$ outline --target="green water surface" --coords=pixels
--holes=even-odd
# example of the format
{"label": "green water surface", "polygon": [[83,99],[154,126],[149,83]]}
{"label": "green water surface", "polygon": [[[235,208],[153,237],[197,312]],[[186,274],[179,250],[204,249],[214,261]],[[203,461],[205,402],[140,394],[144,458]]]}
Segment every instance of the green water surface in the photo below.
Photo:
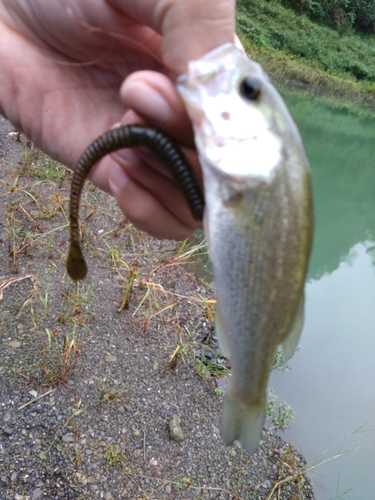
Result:
{"label": "green water surface", "polygon": [[375,498],[375,118],[365,118],[347,111],[327,107],[316,98],[307,99],[294,96],[286,99],[289,108],[299,127],[311,165],[315,208],[315,231],[313,249],[306,287],[306,310],[305,323],[300,343],[302,347],[289,363],[292,369],[288,372],[272,374],[270,383],[281,400],[286,400],[296,412],[295,421],[285,435],[300,450],[312,464],[327,460],[324,464],[312,469],[311,473],[318,500],[359,498],[370,499]]}

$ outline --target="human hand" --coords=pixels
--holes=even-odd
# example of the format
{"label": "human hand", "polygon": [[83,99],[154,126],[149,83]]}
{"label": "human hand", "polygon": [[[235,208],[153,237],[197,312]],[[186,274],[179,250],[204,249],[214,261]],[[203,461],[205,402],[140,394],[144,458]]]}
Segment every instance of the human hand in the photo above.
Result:
{"label": "human hand", "polygon": [[[73,167],[81,154],[94,139],[115,124],[147,123],[161,127],[182,145],[198,176],[200,171],[194,148],[191,126],[183,106],[170,78],[185,71],[187,62],[226,42],[234,42],[234,0],[52,0],[48,2],[41,0],[0,0],[0,112],[39,147],[64,164]],[[136,226],[159,238],[183,239],[190,235],[198,226],[177,186],[164,167],[147,152],[141,148],[136,150],[123,150],[106,157],[98,163],[91,177],[95,184],[114,195],[123,211]]]}

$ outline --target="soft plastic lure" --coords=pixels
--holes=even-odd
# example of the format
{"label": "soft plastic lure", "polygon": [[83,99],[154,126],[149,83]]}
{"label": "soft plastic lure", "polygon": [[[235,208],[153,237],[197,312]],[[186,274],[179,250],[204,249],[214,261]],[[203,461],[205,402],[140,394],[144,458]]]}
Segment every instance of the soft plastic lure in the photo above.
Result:
{"label": "soft plastic lure", "polygon": [[169,135],[159,129],[142,125],[126,125],[108,131],[93,142],[82,155],[76,166],[71,185],[70,206],[70,248],[67,263],[67,270],[70,277],[77,281],[83,279],[87,273],[87,266],[80,245],[78,217],[79,203],[84,182],[95,163],[108,154],[122,148],[146,146],[166,165],[174,177],[188,203],[195,220],[201,220],[203,215],[204,201],[203,195],[190,164],[182,151]]}

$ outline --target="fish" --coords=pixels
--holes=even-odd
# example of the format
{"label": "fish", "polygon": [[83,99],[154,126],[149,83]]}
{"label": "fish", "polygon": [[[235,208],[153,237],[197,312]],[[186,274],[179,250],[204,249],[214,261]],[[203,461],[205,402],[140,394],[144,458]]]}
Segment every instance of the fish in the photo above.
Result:
{"label": "fish", "polygon": [[310,169],[299,132],[283,100],[260,65],[248,58],[242,50],[233,44],[225,44],[210,52],[198,60],[190,62],[186,73],[176,78],[176,85],[193,125],[195,141],[203,173],[205,205],[203,224],[213,271],[213,278],[217,301],[216,308],[216,331],[221,351],[231,362],[231,374],[223,406],[220,432],[226,446],[237,440],[248,453],[254,453],[259,446],[266,413],[267,385],[277,349],[280,344],[285,361],[292,356],[299,340],[303,324],[304,308],[304,286],[312,242],[313,226],[313,211]]}

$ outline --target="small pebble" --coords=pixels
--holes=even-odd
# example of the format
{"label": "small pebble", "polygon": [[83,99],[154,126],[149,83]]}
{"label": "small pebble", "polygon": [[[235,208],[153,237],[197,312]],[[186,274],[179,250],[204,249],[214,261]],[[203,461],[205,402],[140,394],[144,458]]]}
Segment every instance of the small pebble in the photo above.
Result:
{"label": "small pebble", "polygon": [[174,441],[180,442],[184,440],[184,435],[182,430],[181,425],[180,417],[176,414],[174,414],[169,422],[170,435],[171,439],[176,440]]}
{"label": "small pebble", "polygon": [[16,340],[12,341],[11,340],[8,344],[9,347],[17,348],[21,347],[21,342]]}
{"label": "small pebble", "polygon": [[117,362],[117,356],[113,355],[109,353],[107,353],[105,357],[105,361],[108,363],[113,363]]}
{"label": "small pebble", "polygon": [[43,493],[43,491],[39,488],[37,488],[33,491],[32,496],[32,500],[38,500],[42,497]]}
{"label": "small pebble", "polygon": [[62,441],[68,443],[75,442],[75,440],[73,436],[73,435],[68,433],[68,434],[63,435],[62,437]]}

